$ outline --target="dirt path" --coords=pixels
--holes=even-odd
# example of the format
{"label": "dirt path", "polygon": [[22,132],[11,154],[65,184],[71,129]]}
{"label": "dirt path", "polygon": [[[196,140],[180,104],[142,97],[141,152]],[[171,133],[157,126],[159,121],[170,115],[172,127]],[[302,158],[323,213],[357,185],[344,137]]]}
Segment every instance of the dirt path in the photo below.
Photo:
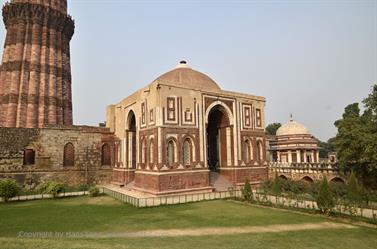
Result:
{"label": "dirt path", "polygon": [[253,234],[260,233],[273,233],[295,231],[310,230],[333,229],[353,229],[358,227],[347,224],[328,222],[323,222],[321,223],[315,223],[293,224],[262,226],[233,227],[219,227],[207,228],[185,229],[176,229],[156,230],[140,231],[136,232],[116,233],[103,234],[103,233],[88,234],[83,237],[107,238],[111,237],[116,238],[129,238],[152,237],[169,237],[192,236],[220,235],[243,234],[249,233]]}

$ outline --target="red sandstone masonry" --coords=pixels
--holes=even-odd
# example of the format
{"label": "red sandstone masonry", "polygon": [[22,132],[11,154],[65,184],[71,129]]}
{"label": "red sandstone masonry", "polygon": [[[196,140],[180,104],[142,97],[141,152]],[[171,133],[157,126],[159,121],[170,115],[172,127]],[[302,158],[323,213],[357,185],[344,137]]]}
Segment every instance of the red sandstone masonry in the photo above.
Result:
{"label": "red sandstone masonry", "polygon": [[3,7],[3,17],[7,31],[3,59],[0,74],[0,127],[22,127],[31,128],[44,127],[50,125],[72,125],[72,112],[71,79],[69,44],[74,31],[74,22],[67,14],[67,0],[13,0]]}

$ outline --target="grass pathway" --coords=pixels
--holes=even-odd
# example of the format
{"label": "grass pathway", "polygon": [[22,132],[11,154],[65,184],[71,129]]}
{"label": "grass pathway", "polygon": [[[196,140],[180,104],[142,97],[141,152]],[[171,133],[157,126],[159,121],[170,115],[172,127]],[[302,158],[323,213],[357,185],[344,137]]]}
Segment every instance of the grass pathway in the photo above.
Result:
{"label": "grass pathway", "polygon": [[92,233],[77,234],[73,235],[76,238],[134,238],[157,237],[170,237],[193,236],[207,236],[224,235],[247,234],[274,233],[298,231],[310,230],[337,229],[353,229],[358,227],[352,225],[332,222],[323,222],[321,223],[288,224],[262,226],[229,227],[210,227],[186,229],[169,229],[149,230],[133,232]]}

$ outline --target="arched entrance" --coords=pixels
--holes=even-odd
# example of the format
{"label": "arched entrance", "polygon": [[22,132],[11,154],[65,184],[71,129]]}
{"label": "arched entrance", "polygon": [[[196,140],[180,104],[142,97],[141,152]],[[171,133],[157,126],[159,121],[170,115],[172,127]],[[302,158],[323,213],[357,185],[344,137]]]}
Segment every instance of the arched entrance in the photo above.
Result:
{"label": "arched entrance", "polygon": [[288,180],[288,178],[284,175],[280,175],[279,178],[283,180]]}
{"label": "arched entrance", "polygon": [[330,182],[337,183],[343,183],[344,185],[345,181],[341,178],[339,177],[335,177],[331,179]]}
{"label": "arched entrance", "polygon": [[127,123],[128,129],[127,127],[126,133],[127,143],[126,141],[127,147],[126,149],[127,153],[127,162],[128,168],[135,169],[136,167],[136,120],[135,115],[133,111],[130,111],[128,115]]}
{"label": "arched entrance", "polygon": [[231,143],[231,131],[230,122],[226,111],[224,107],[220,105],[215,105],[210,111],[208,115],[207,136],[207,158],[209,169],[212,171],[219,171],[220,166],[226,166],[231,158],[231,153],[230,149]]}
{"label": "arched entrance", "polygon": [[311,177],[307,176],[304,177],[300,180],[306,183],[313,183],[314,181]]}

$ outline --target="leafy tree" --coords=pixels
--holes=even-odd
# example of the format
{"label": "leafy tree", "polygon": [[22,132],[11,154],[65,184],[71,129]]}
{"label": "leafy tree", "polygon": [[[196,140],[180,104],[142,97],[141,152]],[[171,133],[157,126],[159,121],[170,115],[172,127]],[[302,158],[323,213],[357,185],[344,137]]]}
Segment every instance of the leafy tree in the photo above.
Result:
{"label": "leafy tree", "polygon": [[364,187],[377,189],[377,85],[373,85],[372,92],[363,102],[365,106],[365,110],[361,115],[358,103],[351,104],[346,107],[342,119],[336,121],[335,125],[338,129],[338,133],[335,138],[334,142],[340,166],[344,171],[349,172],[353,171],[360,180]]}
{"label": "leafy tree", "polygon": [[335,202],[332,194],[330,190],[329,184],[326,177],[324,177],[320,184],[319,191],[318,195],[316,199],[317,205],[321,212],[328,214],[331,210],[331,209],[335,207]]}
{"label": "leafy tree", "polygon": [[282,189],[282,185],[280,177],[279,177],[276,172],[272,187],[272,193],[276,195],[276,196],[281,194]]}
{"label": "leafy tree", "polygon": [[243,196],[246,201],[252,201],[253,199],[253,194],[249,180],[250,179],[246,179],[245,182],[245,184],[243,188],[242,187],[242,192]]}
{"label": "leafy tree", "polygon": [[331,191],[337,199],[341,199],[345,198],[345,197],[347,193],[347,185],[342,182],[330,182],[329,186]]}
{"label": "leafy tree", "polygon": [[319,154],[320,158],[327,158],[329,153],[332,152],[336,151],[335,150],[333,142],[334,142],[334,138],[330,138],[327,142],[325,142],[318,140],[318,144],[320,148],[319,150]]}
{"label": "leafy tree", "polygon": [[269,124],[266,128],[266,131],[268,135],[276,135],[277,130],[282,126],[281,123],[271,123],[273,124]]}
{"label": "leafy tree", "polygon": [[372,91],[367,98],[363,100],[363,102],[368,111],[370,111],[372,115],[373,119],[374,122],[377,123],[377,84],[372,87]]}
{"label": "leafy tree", "polygon": [[16,181],[10,179],[0,180],[0,198],[1,196],[6,203],[10,198],[12,198],[16,196],[20,193],[20,188],[16,182]]}
{"label": "leafy tree", "polygon": [[346,197],[350,204],[353,205],[357,206],[361,204],[363,197],[363,193],[362,189],[358,183],[357,179],[353,171],[349,177],[347,185],[347,190]]}
{"label": "leafy tree", "polygon": [[273,184],[273,182],[269,179],[267,179],[263,181],[261,185],[261,189],[262,189],[264,193],[269,193],[271,191]]}

